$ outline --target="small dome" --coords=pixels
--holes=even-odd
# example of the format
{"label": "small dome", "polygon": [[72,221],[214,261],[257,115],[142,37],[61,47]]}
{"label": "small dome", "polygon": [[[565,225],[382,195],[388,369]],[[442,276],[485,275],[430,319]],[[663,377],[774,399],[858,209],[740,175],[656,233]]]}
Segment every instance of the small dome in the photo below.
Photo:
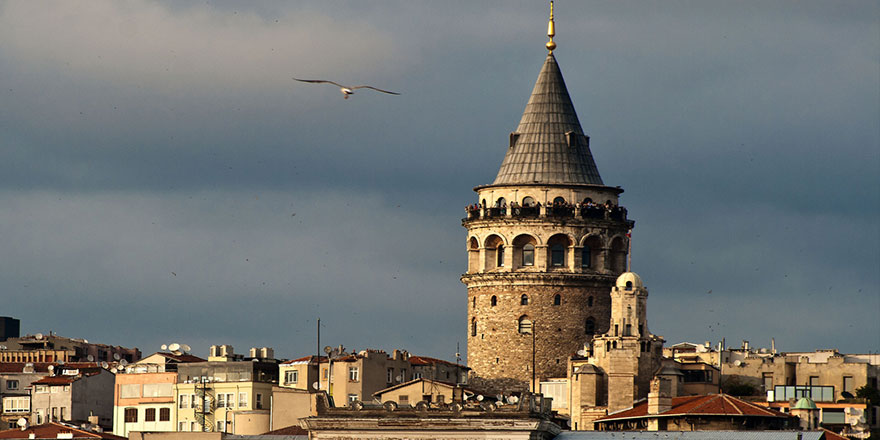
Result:
{"label": "small dome", "polygon": [[640,277],[636,273],[632,272],[623,272],[618,278],[616,282],[616,286],[621,289],[632,288],[642,288],[644,287]]}
{"label": "small dome", "polygon": [[807,397],[803,397],[797,401],[795,405],[792,409],[806,409],[808,410],[817,409],[817,407],[811,399]]}

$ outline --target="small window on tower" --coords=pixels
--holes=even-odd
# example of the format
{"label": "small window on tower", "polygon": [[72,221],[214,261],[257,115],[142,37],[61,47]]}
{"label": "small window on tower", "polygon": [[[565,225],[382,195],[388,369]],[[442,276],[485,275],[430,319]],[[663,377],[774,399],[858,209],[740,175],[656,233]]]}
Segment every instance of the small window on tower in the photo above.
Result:
{"label": "small window on tower", "polygon": [[524,293],[521,297],[521,305],[528,305],[529,303],[529,299],[527,295],[525,294]]}
{"label": "small window on tower", "polygon": [[592,307],[593,305],[593,296],[589,296],[588,299],[588,307]]}
{"label": "small window on tower", "polygon": [[504,246],[503,244],[499,244],[497,248],[497,253],[496,251],[497,259],[497,266],[499,267],[503,267],[504,265]]}
{"label": "small window on tower", "polygon": [[471,327],[471,336],[476,336],[477,334],[477,322],[476,318],[472,318]]}
{"label": "small window on tower", "polygon": [[585,324],[585,334],[591,335],[595,334],[596,327],[595,320],[594,318],[590,317],[586,319]]}
{"label": "small window on tower", "polygon": [[533,325],[531,320],[526,316],[521,316],[518,321],[518,332],[522,334],[531,334],[533,330]]}
{"label": "small window on tower", "polygon": [[556,306],[562,305],[561,304],[561,295],[557,294],[554,297],[553,301],[553,305]]}
{"label": "small window on tower", "polygon": [[492,307],[496,306],[497,304],[497,297],[493,295],[490,302]]}

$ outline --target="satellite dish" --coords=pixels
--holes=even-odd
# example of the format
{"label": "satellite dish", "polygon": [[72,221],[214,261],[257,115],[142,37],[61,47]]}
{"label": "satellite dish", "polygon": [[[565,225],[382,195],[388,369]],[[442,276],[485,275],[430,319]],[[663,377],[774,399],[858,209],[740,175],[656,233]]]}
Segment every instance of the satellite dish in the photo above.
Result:
{"label": "satellite dish", "polygon": [[23,418],[19,418],[16,423],[22,430],[26,429],[28,425],[28,422],[26,418],[22,417]]}
{"label": "satellite dish", "polygon": [[36,333],[34,336],[35,339],[39,340],[43,339],[44,335],[41,333]]}
{"label": "satellite dish", "polygon": [[192,349],[189,345],[185,344],[183,344],[182,343],[181,348],[184,352],[190,352]]}
{"label": "satellite dish", "polygon": [[106,361],[102,361],[101,363],[101,367],[105,369],[106,369],[110,366],[109,365]]}
{"label": "satellite dish", "polygon": [[500,402],[504,402],[503,401],[504,398],[502,394],[498,394],[497,396],[496,394],[496,401]]}
{"label": "satellite dish", "polygon": [[477,395],[476,400],[481,402],[482,401],[484,400],[484,396],[480,395]]}
{"label": "satellite dish", "polygon": [[168,349],[173,352],[174,351],[178,351],[180,348],[180,344],[176,343],[173,343],[168,346]]}
{"label": "satellite dish", "polygon": [[514,396],[509,396],[508,398],[507,396],[506,402],[509,404],[515,404],[516,402],[516,397]]}
{"label": "satellite dish", "polygon": [[325,346],[323,350],[326,354],[330,355],[332,353],[333,349],[331,346]]}
{"label": "satellite dish", "polygon": [[168,349],[168,345],[166,344],[162,344],[160,347],[161,350],[166,350]]}
{"label": "satellite dish", "polygon": [[740,366],[742,363],[742,361],[740,360],[735,360],[734,363],[735,366]]}
{"label": "satellite dish", "polygon": [[577,351],[577,355],[582,357],[586,356],[586,351],[582,349]]}
{"label": "satellite dish", "polygon": [[93,355],[89,355],[88,354],[87,359],[89,362],[93,362],[94,361],[94,357]]}
{"label": "satellite dish", "polygon": [[122,359],[119,363],[120,365],[124,367],[124,366],[128,365],[128,361],[124,359]]}
{"label": "satellite dish", "polygon": [[114,374],[117,374],[119,370],[115,367],[114,367],[110,369],[110,372]]}
{"label": "satellite dish", "polygon": [[395,377],[395,378],[397,382],[401,382],[403,378],[401,377],[403,376],[399,375]]}
{"label": "satellite dish", "polygon": [[47,368],[47,369],[51,374],[54,370],[54,365],[49,365]]}
{"label": "satellite dish", "polygon": [[119,353],[114,353],[113,355],[113,359],[118,361],[119,359],[120,361],[121,355],[120,357]]}
{"label": "satellite dish", "polygon": [[511,396],[509,400],[513,400],[512,401],[511,403],[515,404],[520,401],[518,396]]}
{"label": "satellite dish", "polygon": [[320,383],[318,381],[314,381],[312,385],[313,389],[318,390],[320,387]]}

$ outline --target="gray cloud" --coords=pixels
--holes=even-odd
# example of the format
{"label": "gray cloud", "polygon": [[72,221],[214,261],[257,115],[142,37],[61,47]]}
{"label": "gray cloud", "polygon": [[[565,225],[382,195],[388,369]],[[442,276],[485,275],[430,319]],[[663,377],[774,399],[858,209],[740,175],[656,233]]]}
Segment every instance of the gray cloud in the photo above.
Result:
{"label": "gray cloud", "polygon": [[[7,308],[30,331],[48,330],[151,350],[175,338],[201,349],[212,343],[230,342],[239,347],[273,344],[286,357],[313,351],[314,318],[321,314],[328,343],[408,349],[448,358],[465,335],[461,206],[473,201],[472,187],[492,181],[543,60],[546,4],[497,2],[391,3],[331,2],[288,4],[97,2],[74,6],[25,2],[0,3],[0,201],[2,276]],[[605,182],[626,188],[623,199],[635,221],[634,263],[651,290],[651,329],[671,341],[745,338],[762,343],[774,334],[783,350],[834,346],[847,351],[880,350],[880,299],[880,184],[880,87],[875,3],[751,2],[724,3],[648,2],[635,7],[612,2],[557,4],[557,56]],[[346,101],[332,88],[293,83],[291,76],[330,77],[403,91],[399,98],[361,92]]]}

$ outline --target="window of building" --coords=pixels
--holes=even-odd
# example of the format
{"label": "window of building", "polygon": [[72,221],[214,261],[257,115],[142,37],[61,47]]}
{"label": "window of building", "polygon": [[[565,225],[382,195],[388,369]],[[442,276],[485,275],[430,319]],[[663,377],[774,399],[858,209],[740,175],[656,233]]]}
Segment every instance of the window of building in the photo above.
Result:
{"label": "window of building", "polygon": [[225,432],[226,430],[226,422],[221,420],[216,422],[217,426],[217,431],[220,432]]}
{"label": "window of building", "polygon": [[348,380],[351,382],[355,382],[359,381],[359,368],[357,367],[349,367],[348,372]]}
{"label": "window of building", "polygon": [[535,257],[535,247],[532,243],[528,243],[523,246],[522,251],[522,262],[523,266],[533,266]]}
{"label": "window of building", "polygon": [[553,304],[554,306],[558,306],[561,305],[561,296],[560,294],[556,294],[553,299]]}
{"label": "window of building", "polygon": [[812,386],[817,386],[821,385],[819,381],[819,377],[817,376],[810,376],[809,379],[809,385]]}
{"label": "window of building", "polygon": [[59,407],[59,420],[63,421],[66,420],[65,413],[65,407]]}
{"label": "window of building", "polygon": [[198,432],[202,431],[202,429],[201,425],[194,421],[191,421],[190,424],[190,430],[193,432]]}
{"label": "window of building", "polygon": [[[125,423],[137,423],[137,408],[124,408],[124,419]],[[55,415],[54,412],[55,408],[51,408],[53,409],[53,419]]]}
{"label": "window of building", "polygon": [[347,399],[348,397],[348,402],[350,403],[354,402],[358,400],[358,395],[356,394],[348,394]]}
{"label": "window of building", "polygon": [[596,328],[596,323],[594,318],[592,317],[588,317],[585,322],[585,334],[586,334],[590,335],[595,334]]}
{"label": "window of building", "polygon": [[591,258],[592,260],[591,250],[588,245],[584,245],[581,252],[581,267],[587,268],[591,267]]}
{"label": "window of building", "polygon": [[472,308],[476,308],[476,297],[473,297],[472,300]]}
{"label": "window of building", "polygon": [[294,384],[298,382],[298,370],[290,370],[285,372],[285,383],[290,384]]}
{"label": "window of building", "polygon": [[522,334],[531,334],[533,330],[533,325],[531,320],[526,316],[521,316],[518,321],[518,332]]}
{"label": "window of building", "polygon": [[258,409],[263,409],[263,405],[262,394],[260,393],[256,393],[255,396],[255,408]]}
{"label": "window of building", "polygon": [[159,421],[161,422],[165,422],[170,421],[170,412],[171,412],[170,408],[165,407],[167,408],[160,408],[159,413]]}
{"label": "window of building", "polygon": [[387,368],[386,375],[386,383],[390,384],[393,383],[394,375],[394,369],[392,368]]}
{"label": "window of building", "polygon": [[323,380],[327,380],[329,376],[329,373],[328,368],[322,368],[322,376]]}
{"label": "window of building", "polygon": [[594,301],[593,296],[589,296],[588,299],[587,304],[588,302],[588,307],[592,307]]}
{"label": "window of building", "polygon": [[240,408],[244,408],[248,406],[248,393],[246,392],[240,392],[239,395],[238,407]]}
{"label": "window of building", "polygon": [[476,318],[472,318],[471,325],[471,336],[477,336],[477,322]]}
{"label": "window of building", "polygon": [[45,385],[36,385],[34,389],[34,392],[37,393],[44,393],[48,392],[48,387]]}
{"label": "window of building", "polygon": [[503,244],[499,244],[497,248],[497,253],[496,251],[497,259],[497,267],[503,267],[504,265],[504,246]]}
{"label": "window of building", "polygon": [[19,381],[17,380],[7,380],[6,383],[6,389],[9,390],[18,390],[19,388]]}
{"label": "window of building", "polygon": [[35,412],[36,424],[38,425],[43,424],[43,414],[42,410],[36,410]]}
{"label": "window of building", "polygon": [[422,377],[422,373],[420,372],[415,372],[414,370],[412,377],[414,379],[421,379]]}
{"label": "window of building", "polygon": [[855,395],[854,383],[853,378],[852,376],[844,376],[843,379],[843,386],[842,390],[851,394]]}
{"label": "window of building", "polygon": [[565,248],[560,244],[553,244],[551,247],[551,265],[555,267],[559,267],[564,266],[564,260]]}
{"label": "window of building", "polygon": [[764,391],[772,390],[773,388],[773,374],[771,373],[763,373],[762,381],[763,383]]}
{"label": "window of building", "polygon": [[145,410],[144,421],[147,422],[155,422],[156,418],[156,409],[154,408],[146,408]]}
{"label": "window of building", "polygon": [[493,295],[491,298],[490,303],[492,307],[495,307],[497,304],[497,297]]}
{"label": "window of building", "polygon": [[399,404],[408,404],[409,402],[408,395],[399,395],[398,400]]}
{"label": "window of building", "polygon": [[535,206],[535,202],[534,198],[533,198],[529,196],[523,198],[522,202],[522,206],[525,207],[533,207]]}
{"label": "window of building", "polygon": [[226,395],[223,393],[218,393],[217,396],[217,408],[225,408],[227,405]]}
{"label": "window of building", "polygon": [[184,421],[180,421],[179,423],[178,421],[178,432],[184,432],[188,431],[189,424],[188,423]]}
{"label": "window of building", "polygon": [[25,413],[30,411],[30,400],[29,396],[18,396],[14,397],[7,397],[3,398],[2,403],[3,413]]}
{"label": "window of building", "polygon": [[[52,407],[51,410],[50,415],[51,413],[51,420],[58,420],[57,407]],[[135,422],[136,420],[136,412],[135,414]]]}
{"label": "window of building", "polygon": [[529,299],[527,295],[526,294],[522,294],[524,295],[521,295],[521,305],[528,305],[529,303]]}
{"label": "window of building", "polygon": [[181,394],[180,393],[179,398],[178,408],[183,409],[190,408],[191,399],[191,395],[185,394]]}
{"label": "window of building", "polygon": [[407,369],[401,369],[401,380],[405,382],[406,380],[407,382]]}
{"label": "window of building", "polygon": [[143,397],[168,397],[173,396],[173,383],[158,383],[154,384],[143,384]]}

